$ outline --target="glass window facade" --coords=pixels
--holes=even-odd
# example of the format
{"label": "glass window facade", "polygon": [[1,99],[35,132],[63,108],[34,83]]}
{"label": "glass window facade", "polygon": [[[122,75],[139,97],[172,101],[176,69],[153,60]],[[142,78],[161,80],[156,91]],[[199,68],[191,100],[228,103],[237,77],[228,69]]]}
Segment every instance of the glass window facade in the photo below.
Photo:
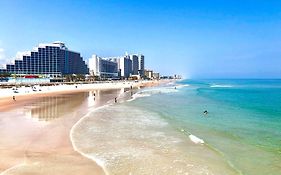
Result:
{"label": "glass window facade", "polygon": [[138,75],[139,69],[139,63],[138,56],[136,55],[130,55],[130,57],[132,61],[132,75]]}
{"label": "glass window facade", "polygon": [[144,75],[144,55],[139,54],[141,55],[137,56],[139,57],[139,74],[142,78]]}
{"label": "glass window facade", "polygon": [[15,64],[6,64],[6,72],[17,74],[36,74],[45,75],[51,77],[57,77],[68,74],[88,74],[89,71],[87,66],[80,55],[80,53],[68,50],[63,44],[63,46],[52,44],[49,46],[47,45],[43,47],[39,47],[37,51],[33,51],[28,55],[23,56],[21,60],[15,60]]}

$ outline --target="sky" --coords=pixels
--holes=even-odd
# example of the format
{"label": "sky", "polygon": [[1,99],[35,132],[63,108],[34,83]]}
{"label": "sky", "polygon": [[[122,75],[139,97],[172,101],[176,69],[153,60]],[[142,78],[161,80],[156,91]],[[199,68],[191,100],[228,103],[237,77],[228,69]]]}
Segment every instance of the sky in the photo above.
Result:
{"label": "sky", "polygon": [[0,0],[0,64],[8,63],[15,59],[21,52],[31,50],[40,43],[48,43],[59,40],[65,42],[69,49],[80,52],[84,59],[89,59],[93,53],[102,57],[123,55],[126,53],[141,53],[145,55],[145,67],[161,73],[163,75],[180,74],[187,78],[281,78],[281,0],[275,0],[82,0],[78,1],[62,0],[50,0],[46,1],[30,0]]}

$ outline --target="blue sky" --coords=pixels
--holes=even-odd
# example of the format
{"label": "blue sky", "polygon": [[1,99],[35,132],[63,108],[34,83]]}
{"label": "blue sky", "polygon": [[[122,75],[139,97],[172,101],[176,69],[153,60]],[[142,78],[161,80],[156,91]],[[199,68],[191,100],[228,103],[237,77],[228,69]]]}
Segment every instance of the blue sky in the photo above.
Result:
{"label": "blue sky", "polygon": [[0,0],[0,64],[15,57],[17,52],[30,50],[39,43],[50,42],[58,40],[65,42],[70,49],[80,52],[86,60],[94,53],[101,56],[108,56],[123,55],[126,51],[130,53],[143,53],[145,57],[145,66],[163,74],[180,74],[192,78],[281,78],[281,1],[277,0],[171,0],[101,0],[82,1],[50,0],[46,1],[26,0]]}

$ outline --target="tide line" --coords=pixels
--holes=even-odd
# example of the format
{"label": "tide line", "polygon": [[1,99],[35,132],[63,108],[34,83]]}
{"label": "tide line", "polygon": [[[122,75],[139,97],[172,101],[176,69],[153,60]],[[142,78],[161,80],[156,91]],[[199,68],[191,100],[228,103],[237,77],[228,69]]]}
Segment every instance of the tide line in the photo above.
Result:
{"label": "tide line", "polygon": [[7,169],[0,173],[0,175],[4,175],[10,171],[12,171],[12,170],[20,167],[25,165],[25,163],[22,163],[15,165]]}
{"label": "tide line", "polygon": [[81,151],[77,148],[73,139],[73,133],[76,127],[85,119],[90,116],[90,114],[94,112],[107,107],[113,104],[108,104],[106,105],[105,105],[98,107],[95,109],[90,111],[76,122],[72,127],[70,131],[70,132],[69,136],[72,144],[73,149],[84,157],[88,158],[89,159],[94,161],[95,162],[102,168],[106,175],[110,175],[109,174],[107,170],[103,161],[95,157],[91,156],[88,155]]}

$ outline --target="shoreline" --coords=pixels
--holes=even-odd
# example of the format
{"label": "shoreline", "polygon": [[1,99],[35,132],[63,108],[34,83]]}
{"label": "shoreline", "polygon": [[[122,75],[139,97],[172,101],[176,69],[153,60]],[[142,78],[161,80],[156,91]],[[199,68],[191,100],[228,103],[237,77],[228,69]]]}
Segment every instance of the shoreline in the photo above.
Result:
{"label": "shoreline", "polygon": [[[105,175],[109,175],[108,171],[107,171],[105,166],[103,163],[103,162],[96,158],[91,157],[80,151],[79,150],[75,145],[74,140],[73,142],[73,137],[72,135],[75,128],[78,125],[86,118],[90,116],[89,115],[95,111],[97,111],[104,108],[108,107],[112,105],[114,105],[115,102],[112,102],[108,104],[104,104],[98,107],[93,110],[90,111],[79,119],[71,128],[69,134],[69,136],[73,149],[77,152],[82,156],[93,161],[99,166],[102,168]],[[157,86],[170,83],[172,81],[156,81],[156,84],[155,81],[147,81],[144,85],[141,81],[141,85],[143,86],[134,86],[134,88],[138,87],[143,88],[155,86]],[[120,93],[119,96],[123,94],[121,93]],[[128,101],[132,101],[130,100],[125,100]],[[126,90],[125,92],[122,93],[126,93]],[[135,100],[135,98],[132,99]]]}
{"label": "shoreline", "polygon": [[[19,88],[17,89],[18,93],[14,93],[12,89],[0,89],[0,111],[3,111],[8,110],[16,106],[20,106],[24,104],[24,101],[31,100],[41,97],[46,97],[54,95],[59,95],[75,93],[80,92],[86,92],[92,90],[108,90],[126,88],[136,88],[153,86],[157,86],[166,82],[161,80],[157,81],[151,81],[143,81],[135,82],[133,81],[115,82],[96,83],[90,84],[78,84],[70,85],[64,84],[52,86],[43,86],[37,87],[38,90],[34,92],[31,87],[25,87]],[[15,100],[12,98],[15,97]],[[40,87],[40,92],[39,90]]]}
{"label": "shoreline", "polygon": [[83,120],[88,117],[91,113],[95,111],[106,107],[110,105],[113,105],[113,103],[111,104],[105,104],[91,111],[90,111],[79,119],[71,128],[69,134],[69,136],[73,149],[82,156],[88,159],[93,161],[94,162],[103,169],[104,174],[107,175],[109,174],[106,169],[106,168],[100,160],[93,158],[89,156],[88,156],[82,152],[75,146],[72,135],[73,133],[73,131],[78,124]]}
{"label": "shoreline", "polygon": [[[126,136],[126,132],[120,135],[120,133],[115,129],[119,127],[113,123],[119,123],[117,118],[122,117],[114,112],[119,107],[114,105],[109,104],[100,107],[100,108],[93,110],[88,113],[83,117],[73,126],[71,130],[70,135],[74,149],[82,155],[89,159],[94,161],[103,168],[105,174],[111,174],[108,172],[112,172],[112,167],[116,168],[115,171],[116,174],[120,174],[121,171],[124,174],[128,174],[132,165],[133,164],[127,164],[128,166],[115,166],[109,163],[112,158],[118,162],[122,160],[122,156],[126,156],[126,153],[122,152],[122,148],[118,146],[122,145],[122,143],[119,144],[120,140],[116,139],[117,138],[134,138],[134,134]],[[230,165],[229,166],[229,162],[225,162],[223,158],[217,155],[217,153],[210,149],[203,143],[204,141],[188,132],[187,131],[188,135],[186,135],[185,130],[174,130],[174,128],[168,125],[163,131],[171,132],[173,136],[172,143],[180,143],[178,146],[179,150],[184,150],[187,146],[194,150],[202,152],[209,156],[214,156],[216,163],[214,164],[210,164],[214,172],[220,172],[220,165],[226,168],[222,171],[231,174],[235,174],[239,172]],[[175,163],[175,166],[179,166],[179,171],[181,164],[176,164],[177,161],[181,162],[187,160],[190,162],[188,164],[192,166],[189,172],[196,172],[198,167],[199,171],[204,170],[204,165],[208,165],[207,161],[203,158],[191,159],[185,158],[194,155],[194,153],[184,153],[187,155],[182,157],[179,155]],[[138,147],[138,140],[140,141],[146,138],[145,136],[141,135],[141,138],[137,137],[136,140],[130,140],[130,143],[136,144],[136,150],[142,152],[142,158],[146,157],[144,153],[156,152],[156,159],[158,155],[159,157],[158,153],[160,153],[169,154],[166,148],[156,145],[156,148],[161,148],[159,151],[158,149],[154,150],[151,146],[149,141],[143,146]],[[109,141],[110,145],[114,148],[113,144],[114,142],[117,146],[116,150],[108,149],[107,151],[103,150],[103,142],[105,141]],[[87,144],[93,142],[93,149],[98,154],[93,154],[89,148],[81,146],[84,144],[89,145]],[[102,108],[111,108],[108,111],[108,116],[103,112],[108,110],[106,109],[100,110],[100,115],[98,111],[96,116],[90,114]],[[115,141],[112,137],[111,134],[107,135],[107,133],[111,133],[116,131],[116,135]],[[167,161],[169,161],[169,158],[165,158],[162,163],[165,163],[162,165],[167,165]],[[146,146],[149,151],[150,149],[153,151],[143,152],[143,150]],[[97,138],[94,136],[92,137],[88,134],[95,135],[96,132],[99,136]],[[119,153],[121,154],[121,160],[115,155]],[[159,143],[157,142],[161,140],[156,133],[155,138],[160,139],[155,142]],[[100,129],[98,125],[103,123],[106,125],[102,125]],[[80,130],[80,135],[79,132],[75,132],[77,129]],[[106,140],[106,136],[109,136],[109,140],[107,140]],[[195,139],[190,138],[190,135],[194,137]],[[93,128],[95,132],[90,132]],[[130,115],[128,120],[130,124]],[[83,134],[86,135],[83,140]],[[85,139],[92,140],[88,142]],[[168,135],[166,139],[170,139]],[[100,150],[96,150],[97,148],[101,148]],[[128,101],[134,101],[132,100],[125,100]],[[127,121],[126,119],[121,121]],[[110,123],[107,125],[104,123]],[[128,125],[122,127],[128,127]],[[130,150],[128,146],[128,152]],[[122,114],[122,116],[127,114]],[[148,138],[152,138],[154,137],[148,137]],[[82,138],[81,140],[77,138]],[[186,168],[185,166],[181,168]],[[113,125],[113,128],[110,127]],[[124,134],[124,137],[121,136]],[[114,114],[116,114],[116,118]],[[125,160],[127,160],[127,156]],[[135,158],[134,156],[131,157]],[[197,141],[200,140],[200,142]],[[137,167],[132,168],[133,169]]]}
{"label": "shoreline", "polygon": [[[147,81],[143,82],[131,82],[123,83],[125,82],[117,83],[110,83],[105,88],[101,86],[105,84],[100,84],[93,89],[86,86],[83,87],[81,86],[77,88],[68,88],[63,90],[57,89],[54,91],[46,91],[35,93],[28,93],[17,95],[16,102],[11,99],[11,97],[6,97],[10,95],[10,94],[5,97],[1,96],[0,99],[0,111],[14,111],[13,108],[20,108],[24,107],[24,105],[32,102],[36,102],[36,98],[37,99],[48,97],[79,93],[80,92],[85,92],[103,90],[101,91],[112,90],[116,90],[124,88],[130,88],[132,85],[134,89],[140,87],[157,86],[167,82],[159,81]],[[68,153],[74,151],[79,155],[92,162],[91,166],[95,165],[102,168],[97,161],[94,160],[84,156],[79,152],[75,148],[72,142],[70,137],[72,128],[88,113],[85,114],[70,120],[74,120],[73,124],[65,124],[70,126],[69,130],[66,128],[67,131],[62,131],[62,129],[58,129],[59,132],[66,132],[71,145],[71,150],[63,148],[65,144],[67,145],[68,143],[61,143],[64,145],[60,145],[60,143],[55,143],[64,152],[66,151],[66,153],[61,153],[62,154],[70,154]],[[15,161],[18,162],[11,166],[7,167],[3,170],[3,166],[0,174],[9,174],[10,171],[19,168],[20,170],[24,166],[22,161]],[[53,153],[50,153],[53,155],[49,155],[48,151],[42,150],[44,152],[40,152],[41,147],[38,154],[41,159],[40,154],[42,154],[42,160],[44,164],[44,158],[48,159],[53,156],[60,156]],[[97,108],[104,107],[108,103],[104,102],[98,102],[100,103],[94,107]],[[51,137],[46,133],[42,132],[43,136],[41,137]],[[29,157],[26,159],[34,159],[34,155],[31,155],[31,158]],[[32,151],[32,147],[36,148],[36,144],[30,148]],[[55,127],[58,127],[59,125],[55,123]],[[35,155],[35,158],[38,159],[38,155]],[[25,162],[26,157],[25,159],[20,158]],[[96,174],[104,174],[100,172]],[[85,99],[82,105],[85,104]],[[65,123],[64,119],[58,119],[64,121]],[[111,95],[111,99],[114,97]],[[39,141],[39,144],[43,141]],[[51,148],[45,148],[48,150]],[[7,150],[8,153],[11,150]],[[71,123],[70,121],[66,123]],[[88,107],[84,107],[85,109]],[[34,160],[30,160],[31,162]],[[102,172],[106,173],[105,171]],[[64,116],[61,117],[64,118]],[[33,136],[30,137],[33,138]],[[64,142],[66,141],[61,141]],[[51,151],[52,152],[52,148]]]}

